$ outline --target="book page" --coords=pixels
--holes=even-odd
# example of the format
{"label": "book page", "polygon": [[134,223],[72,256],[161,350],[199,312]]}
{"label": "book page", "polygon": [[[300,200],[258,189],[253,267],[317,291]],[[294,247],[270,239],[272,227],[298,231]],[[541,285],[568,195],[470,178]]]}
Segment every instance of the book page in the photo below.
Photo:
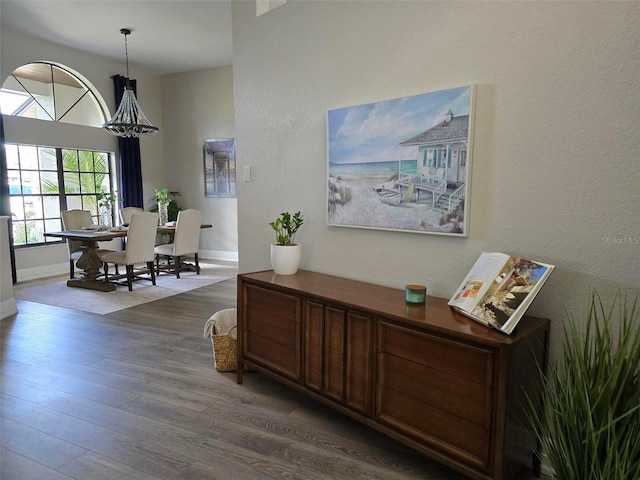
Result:
{"label": "book page", "polygon": [[510,257],[508,255],[500,253],[491,253],[483,252],[478,259],[456,292],[447,304],[468,312],[472,312],[474,308],[485,294],[494,280]]}
{"label": "book page", "polygon": [[550,274],[554,266],[538,263],[519,257],[510,257],[508,261],[490,284],[480,301],[471,313],[490,325],[509,333],[511,332]]}

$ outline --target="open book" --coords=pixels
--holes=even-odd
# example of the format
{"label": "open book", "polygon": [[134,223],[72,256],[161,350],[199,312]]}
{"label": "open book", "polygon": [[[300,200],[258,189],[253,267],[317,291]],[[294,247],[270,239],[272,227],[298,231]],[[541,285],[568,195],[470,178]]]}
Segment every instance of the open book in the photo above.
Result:
{"label": "open book", "polygon": [[522,316],[542,287],[553,270],[555,266],[500,253],[491,253],[483,252],[456,292],[448,303],[452,307],[457,311],[479,322],[499,330],[507,334],[511,334]]}

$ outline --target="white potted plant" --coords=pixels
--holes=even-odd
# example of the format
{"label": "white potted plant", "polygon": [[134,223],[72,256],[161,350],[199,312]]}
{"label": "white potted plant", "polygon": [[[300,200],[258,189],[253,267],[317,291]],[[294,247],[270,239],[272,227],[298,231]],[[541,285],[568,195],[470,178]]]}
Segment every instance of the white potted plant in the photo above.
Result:
{"label": "white potted plant", "polygon": [[303,217],[299,211],[292,215],[290,212],[284,212],[275,220],[269,224],[275,232],[276,236],[276,243],[271,244],[271,261],[273,269],[276,274],[286,275],[295,274],[299,268],[301,256],[301,246],[295,242],[295,235],[304,222]]}

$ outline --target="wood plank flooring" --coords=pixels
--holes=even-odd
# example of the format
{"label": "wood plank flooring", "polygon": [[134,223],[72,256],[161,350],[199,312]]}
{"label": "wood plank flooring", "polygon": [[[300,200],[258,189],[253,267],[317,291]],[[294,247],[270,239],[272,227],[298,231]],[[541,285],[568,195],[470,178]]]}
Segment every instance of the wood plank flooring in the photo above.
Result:
{"label": "wood plank flooring", "polygon": [[[0,322],[1,403],[0,472],[1,480],[102,480],[285,479],[289,480],[362,479],[398,480],[411,479],[455,480],[465,478],[404,446],[256,372],[245,373],[243,385],[236,385],[234,373],[217,373],[213,367],[211,342],[203,337],[203,324],[217,310],[236,306],[236,280],[234,279],[106,315],[97,315],[18,300],[19,313]],[[521,479],[534,478],[525,473]]]}

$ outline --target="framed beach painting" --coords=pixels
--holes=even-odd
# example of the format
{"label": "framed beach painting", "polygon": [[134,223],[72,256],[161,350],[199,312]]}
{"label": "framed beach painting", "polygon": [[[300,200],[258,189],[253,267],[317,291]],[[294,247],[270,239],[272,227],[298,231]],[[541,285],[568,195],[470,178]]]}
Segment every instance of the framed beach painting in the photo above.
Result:
{"label": "framed beach painting", "polygon": [[473,122],[474,86],[472,85],[362,105],[329,110],[327,116],[327,223],[332,226],[355,227],[468,237],[468,225]]}
{"label": "framed beach painting", "polygon": [[204,160],[205,184],[205,196],[210,197],[236,197],[236,172],[235,149],[235,140],[232,138],[224,139],[210,139],[204,140],[203,150]]}

